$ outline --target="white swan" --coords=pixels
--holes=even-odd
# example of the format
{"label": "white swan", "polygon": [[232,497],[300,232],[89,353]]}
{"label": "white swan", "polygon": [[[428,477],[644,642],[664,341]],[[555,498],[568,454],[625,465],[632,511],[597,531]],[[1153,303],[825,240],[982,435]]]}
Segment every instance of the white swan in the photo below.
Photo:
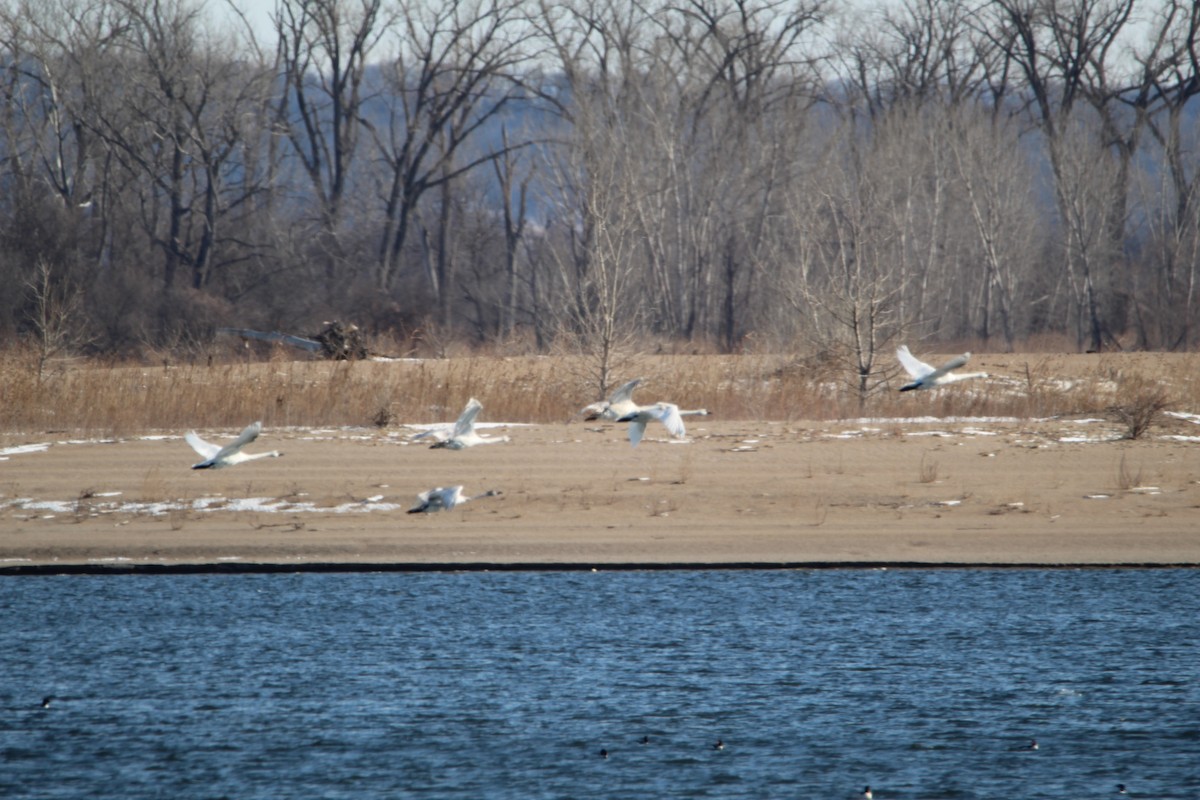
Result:
{"label": "white swan", "polygon": [[622,416],[635,412],[639,407],[632,400],[632,392],[643,378],[635,378],[620,387],[612,393],[608,399],[593,403],[586,406],[580,412],[586,420],[605,419],[611,421],[619,421]]}
{"label": "white swan", "polygon": [[448,487],[438,487],[418,494],[418,504],[409,509],[407,513],[425,513],[451,509],[460,504],[473,500],[503,494],[498,490],[489,490],[481,494],[472,496],[463,496],[463,485]]}
{"label": "white swan", "polygon": [[927,389],[974,378],[988,378],[988,373],[984,372],[955,374],[951,371],[966,364],[972,354],[968,352],[954,358],[937,368],[923,362],[913,356],[906,345],[901,345],[897,350],[897,357],[913,380],[901,387],[900,391]]}
{"label": "white swan", "polygon": [[474,398],[470,398],[464,410],[456,422],[450,436],[444,440],[433,443],[430,448],[445,448],[457,450],[484,444],[490,444],[509,441],[509,436],[489,437],[484,437],[476,433],[474,429],[475,420],[482,408],[481,402]]}
{"label": "white swan", "polygon": [[703,416],[709,413],[706,409],[680,410],[676,404],[665,402],[659,402],[648,406],[635,406],[633,410],[620,417],[616,421],[629,423],[628,435],[631,445],[636,447],[643,437],[648,423],[654,420],[661,422],[671,435],[677,438],[682,438],[687,434],[682,416]]}
{"label": "white swan", "polygon": [[204,460],[192,466],[192,469],[218,469],[261,458],[272,457],[279,457],[283,454],[278,451],[250,454],[241,452],[244,447],[252,442],[260,435],[262,428],[261,422],[257,421],[244,429],[234,441],[223,447],[203,440],[193,430],[184,435],[187,442]]}

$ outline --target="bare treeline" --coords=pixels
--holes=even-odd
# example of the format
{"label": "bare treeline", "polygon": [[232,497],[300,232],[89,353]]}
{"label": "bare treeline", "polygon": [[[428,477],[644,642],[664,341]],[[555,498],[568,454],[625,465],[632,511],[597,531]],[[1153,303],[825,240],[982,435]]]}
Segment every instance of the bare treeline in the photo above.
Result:
{"label": "bare treeline", "polygon": [[632,336],[700,342],[728,351],[801,342],[851,363],[867,392],[878,354],[897,339],[967,340],[1006,350],[1040,333],[1066,337],[1081,349],[1194,347],[1200,246],[1199,7],[1188,0],[905,0],[866,12],[820,0],[566,0],[278,0],[271,36],[256,36],[224,6],[179,0],[19,0],[0,9],[0,341],[35,340],[44,348],[113,353],[200,346],[223,324],[305,332],[337,317],[379,333],[481,342],[517,340],[540,350],[570,339],[607,352]]}

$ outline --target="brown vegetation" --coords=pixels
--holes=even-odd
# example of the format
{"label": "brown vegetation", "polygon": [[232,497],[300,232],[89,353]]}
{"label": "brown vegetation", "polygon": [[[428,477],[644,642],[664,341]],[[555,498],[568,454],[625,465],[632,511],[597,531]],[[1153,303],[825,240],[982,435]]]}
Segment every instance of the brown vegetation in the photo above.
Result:
{"label": "brown vegetation", "polygon": [[[63,361],[38,378],[39,353],[0,353],[0,432],[60,431],[112,435],[136,431],[239,426],[259,418],[267,428],[298,426],[387,426],[454,419],[469,397],[478,397],[485,407],[480,421],[547,423],[565,421],[598,396],[593,360],[568,356],[465,356],[453,358],[376,361],[292,360],[292,351],[280,349],[268,360],[138,365]],[[879,389],[860,405],[854,374],[814,366],[815,360],[781,355],[679,355],[625,355],[619,380],[645,376],[636,398],[643,403],[666,399],[683,407],[705,407],[718,418],[753,420],[826,420],[859,417],[1010,417],[1026,419],[1127,410],[1149,425],[1165,407],[1159,385],[1169,385],[1174,410],[1200,410],[1200,354],[987,354],[974,356],[971,367],[989,371],[991,378],[917,396],[895,392],[902,381],[891,363],[879,375]]]}

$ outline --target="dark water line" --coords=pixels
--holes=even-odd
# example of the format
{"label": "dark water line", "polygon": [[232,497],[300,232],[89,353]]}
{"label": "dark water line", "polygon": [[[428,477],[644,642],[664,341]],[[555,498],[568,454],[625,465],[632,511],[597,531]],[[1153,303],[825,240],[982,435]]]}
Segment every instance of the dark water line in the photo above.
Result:
{"label": "dark water line", "polygon": [[814,561],[810,562],[475,562],[309,562],[289,564],[265,562],[258,563],[90,564],[31,564],[0,567],[0,577],[71,575],[134,575],[353,573],[462,573],[485,572],[610,572],[868,570],[892,569],[915,570],[1101,570],[1124,569],[1149,570],[1196,569],[1200,563],[1186,562],[1108,562],[1104,563],[1046,562],[1000,563],[988,562],[858,561]]}

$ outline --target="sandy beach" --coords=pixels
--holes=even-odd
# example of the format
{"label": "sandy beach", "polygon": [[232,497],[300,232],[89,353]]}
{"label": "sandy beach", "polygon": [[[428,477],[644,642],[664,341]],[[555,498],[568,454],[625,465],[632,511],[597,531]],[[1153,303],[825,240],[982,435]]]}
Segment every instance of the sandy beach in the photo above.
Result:
{"label": "sandy beach", "polygon": [[[1177,417],[1145,439],[1129,442],[1112,422],[1094,418],[1029,421],[979,418],[771,422],[725,421],[711,417],[691,420],[686,442],[669,441],[659,426],[637,449],[629,446],[623,425],[587,422],[493,426],[484,433],[511,436],[510,442],[457,451],[430,448],[404,427],[266,431],[250,450],[280,449],[285,455],[220,470],[190,471],[195,456],[180,436],[132,436],[110,441],[44,438],[5,442],[0,467],[0,569],[11,573],[41,570],[167,568],[541,568],[712,566],[945,565],[1200,565],[1200,424]],[[406,514],[419,490],[462,483],[468,495],[495,488],[503,493],[436,514]],[[236,430],[205,432],[218,440]]]}

